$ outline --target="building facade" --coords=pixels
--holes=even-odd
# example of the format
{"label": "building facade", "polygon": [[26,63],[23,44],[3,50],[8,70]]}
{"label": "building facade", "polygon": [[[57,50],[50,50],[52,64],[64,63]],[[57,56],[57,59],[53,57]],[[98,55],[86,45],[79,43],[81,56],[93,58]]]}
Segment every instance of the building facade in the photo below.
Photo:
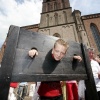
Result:
{"label": "building facade", "polygon": [[100,51],[100,13],[96,14],[94,14],[82,16],[81,18],[83,22],[86,32],[87,33],[90,45],[90,47],[94,48],[98,54]]}
{"label": "building facade", "polygon": [[[39,32],[48,35],[56,36],[57,37],[62,38],[66,41],[74,41],[79,43],[83,43],[88,47],[86,48],[90,48],[90,47],[95,49],[97,53],[100,52],[100,13],[96,14],[93,14],[81,16],[81,11],[77,10],[74,10],[72,13],[72,7],[70,7],[70,3],[69,0],[43,0],[42,7],[42,11],[41,15],[40,22],[41,23],[37,24],[38,28],[34,31]],[[31,26],[31,30],[35,30],[34,29],[36,25],[33,25]],[[26,28],[30,30],[30,26],[26,26],[24,27],[21,28]]]}

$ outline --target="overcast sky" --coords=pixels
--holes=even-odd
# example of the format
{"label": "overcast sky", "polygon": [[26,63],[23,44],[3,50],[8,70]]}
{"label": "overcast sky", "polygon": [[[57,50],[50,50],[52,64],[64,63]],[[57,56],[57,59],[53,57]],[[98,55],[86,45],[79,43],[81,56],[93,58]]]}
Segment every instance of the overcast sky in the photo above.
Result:
{"label": "overcast sky", "polygon": [[[0,48],[3,43],[6,37],[6,35],[8,31],[10,25],[23,26],[35,24],[38,24],[40,21],[40,15],[42,7],[42,1],[44,0],[0,0]],[[100,0],[70,0],[70,5],[72,8],[72,10],[77,9],[75,10],[80,10],[82,15],[94,14],[95,13],[100,13]]]}

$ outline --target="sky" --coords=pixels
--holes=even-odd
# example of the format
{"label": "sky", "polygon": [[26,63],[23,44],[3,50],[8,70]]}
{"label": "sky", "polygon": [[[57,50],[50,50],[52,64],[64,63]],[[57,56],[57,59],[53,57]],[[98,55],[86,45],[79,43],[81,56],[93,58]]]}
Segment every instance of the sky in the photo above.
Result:
{"label": "sky", "polygon": [[[40,15],[42,14],[40,14],[42,10],[42,1],[44,0],[0,0],[0,48],[3,43],[5,39],[9,29],[10,25],[20,26],[18,27],[24,26],[36,24],[40,23]],[[100,0],[68,0],[70,1],[70,5],[72,8],[72,12],[75,8],[75,10],[79,10],[81,11],[81,15],[86,15],[91,14],[100,13]]]}

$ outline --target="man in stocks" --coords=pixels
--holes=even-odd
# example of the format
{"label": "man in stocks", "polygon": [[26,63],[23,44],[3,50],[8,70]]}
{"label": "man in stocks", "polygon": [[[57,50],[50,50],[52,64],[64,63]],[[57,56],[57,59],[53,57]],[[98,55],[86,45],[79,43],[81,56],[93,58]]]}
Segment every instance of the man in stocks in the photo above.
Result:
{"label": "man in stocks", "polygon": [[[38,92],[40,99],[41,100],[63,100],[62,92],[61,85],[60,81],[51,81],[49,82],[41,82],[41,83],[37,92]],[[64,57],[66,54],[68,47],[69,47],[68,43],[61,39],[58,39],[55,43],[53,48],[52,49],[51,56],[54,61],[57,62],[64,58]],[[28,51],[30,52],[28,53],[31,58],[33,58],[33,57],[38,55],[38,51],[36,49],[32,49]],[[76,55],[77,56],[73,56],[73,58],[78,60],[81,61],[82,59],[80,56]]]}

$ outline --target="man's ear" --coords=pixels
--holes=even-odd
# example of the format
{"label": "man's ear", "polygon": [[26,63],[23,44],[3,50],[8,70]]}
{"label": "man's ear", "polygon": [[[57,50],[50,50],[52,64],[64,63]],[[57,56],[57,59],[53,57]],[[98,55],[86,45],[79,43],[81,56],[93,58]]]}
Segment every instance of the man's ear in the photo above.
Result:
{"label": "man's ear", "polygon": [[52,55],[54,52],[54,47],[52,50]]}

